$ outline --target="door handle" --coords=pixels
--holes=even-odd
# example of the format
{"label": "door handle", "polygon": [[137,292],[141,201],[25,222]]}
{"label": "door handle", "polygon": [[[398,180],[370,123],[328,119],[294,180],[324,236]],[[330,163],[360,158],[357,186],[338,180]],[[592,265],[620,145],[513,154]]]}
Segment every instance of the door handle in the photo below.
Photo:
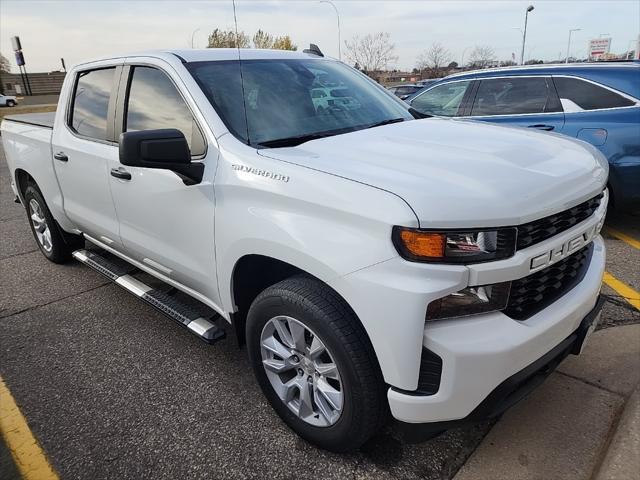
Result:
{"label": "door handle", "polygon": [[115,168],[111,169],[110,173],[113,177],[125,180],[131,180],[132,176],[129,172],[120,167],[121,168]]}
{"label": "door handle", "polygon": [[551,131],[554,130],[554,126],[552,125],[540,124],[536,124],[534,125],[530,125],[527,127],[531,128],[535,128],[541,130],[547,131]]}
{"label": "door handle", "polygon": [[68,158],[66,154],[63,152],[58,152],[54,154],[54,158],[59,161],[66,162],[68,162]]}

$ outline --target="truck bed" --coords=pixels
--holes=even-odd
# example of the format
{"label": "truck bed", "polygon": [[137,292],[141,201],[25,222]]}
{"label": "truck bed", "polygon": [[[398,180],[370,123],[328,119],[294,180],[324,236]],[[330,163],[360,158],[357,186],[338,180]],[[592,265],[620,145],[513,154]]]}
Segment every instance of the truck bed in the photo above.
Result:
{"label": "truck bed", "polygon": [[27,114],[9,115],[4,117],[4,120],[10,121],[43,127],[53,129],[54,122],[55,116],[55,112],[49,112],[45,113],[33,113]]}

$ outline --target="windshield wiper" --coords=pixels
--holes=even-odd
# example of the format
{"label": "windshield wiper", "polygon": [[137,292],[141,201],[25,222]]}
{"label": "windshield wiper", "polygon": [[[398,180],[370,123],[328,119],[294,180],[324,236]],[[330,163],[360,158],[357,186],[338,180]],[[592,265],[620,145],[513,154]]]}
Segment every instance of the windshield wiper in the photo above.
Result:
{"label": "windshield wiper", "polygon": [[268,140],[257,143],[257,146],[273,148],[281,147],[296,146],[309,141],[336,135],[353,131],[353,126],[321,132],[311,133],[298,136],[289,137],[278,139]]}
{"label": "windshield wiper", "polygon": [[370,129],[368,128],[373,128],[390,124],[397,123],[405,121],[405,118],[392,118],[394,119],[389,119],[382,121],[369,125],[368,124],[365,128]]}

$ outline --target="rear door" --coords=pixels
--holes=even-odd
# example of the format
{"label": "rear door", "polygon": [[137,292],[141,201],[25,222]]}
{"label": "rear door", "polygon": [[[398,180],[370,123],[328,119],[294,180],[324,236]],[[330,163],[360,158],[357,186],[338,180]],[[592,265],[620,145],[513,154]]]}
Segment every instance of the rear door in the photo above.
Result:
{"label": "rear door", "polygon": [[114,138],[113,123],[116,95],[121,69],[118,65],[103,66],[75,73],[73,88],[67,100],[67,111],[63,122],[57,123],[52,136],[53,160],[56,173],[63,195],[63,204],[66,215],[84,232],[108,245],[117,247],[121,244],[119,236],[119,227],[109,185],[108,162],[118,158],[118,147]]}
{"label": "rear door", "polygon": [[474,98],[463,115],[477,120],[508,124],[548,131],[561,132],[564,126],[564,114],[550,77],[540,76],[509,76],[497,78],[485,78],[479,79]]}

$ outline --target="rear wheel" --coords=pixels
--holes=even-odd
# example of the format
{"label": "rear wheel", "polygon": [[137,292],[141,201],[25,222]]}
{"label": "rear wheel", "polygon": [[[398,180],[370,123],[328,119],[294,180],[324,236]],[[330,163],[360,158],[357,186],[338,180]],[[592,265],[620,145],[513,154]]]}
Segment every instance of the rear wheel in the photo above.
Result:
{"label": "rear wheel", "polygon": [[364,330],[353,312],[335,292],[318,280],[304,276],[295,276],[269,287],[256,298],[250,309],[247,320],[247,337],[249,354],[254,372],[265,395],[281,418],[300,436],[325,449],[341,452],[358,448],[376,432],[386,418],[385,389],[375,355]]}
{"label": "rear wheel", "polygon": [[25,190],[24,197],[27,214],[29,218],[31,229],[37,244],[40,250],[46,258],[55,263],[63,263],[71,258],[71,253],[84,245],[84,241],[81,236],[64,233],[59,228],[47,206],[45,201],[37,187],[33,184],[29,184]]}

